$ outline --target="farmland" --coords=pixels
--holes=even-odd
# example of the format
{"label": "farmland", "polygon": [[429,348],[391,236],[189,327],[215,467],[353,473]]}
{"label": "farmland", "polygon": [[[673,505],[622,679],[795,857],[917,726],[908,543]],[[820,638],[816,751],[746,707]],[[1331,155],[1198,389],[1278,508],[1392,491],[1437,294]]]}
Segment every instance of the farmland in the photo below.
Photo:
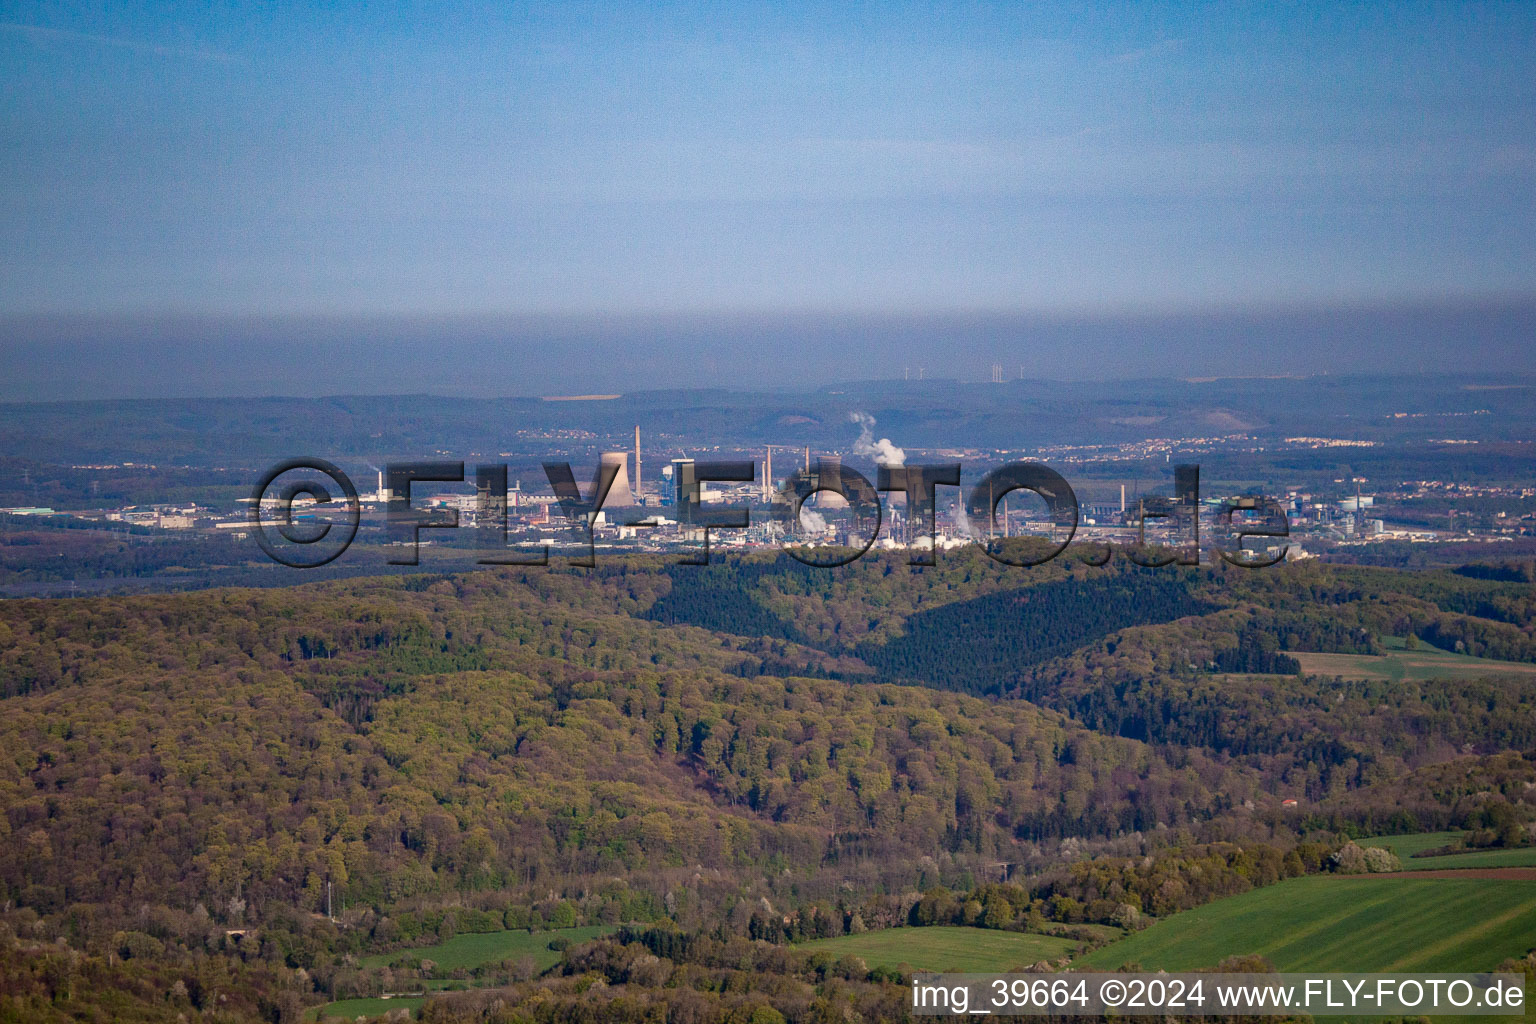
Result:
{"label": "farmland", "polygon": [[1536,675],[1536,664],[1495,660],[1454,653],[1426,646],[1411,650],[1400,646],[1394,648],[1390,641],[1397,638],[1384,638],[1383,644],[1390,649],[1383,655],[1367,655],[1303,652],[1285,652],[1300,663],[1303,672],[1310,675],[1335,676],[1348,679],[1379,680],[1396,682],[1444,679],[1479,678],[1497,674]]}
{"label": "farmland", "polygon": [[861,957],[871,969],[879,967],[895,968],[903,964],[921,970],[944,971],[1004,971],[1071,954],[1078,944],[1072,940],[1042,935],[955,926],[936,926],[916,928],[898,928],[812,941],[800,945],[800,949],[822,951],[838,956]]}
{"label": "farmland", "polygon": [[1367,877],[1311,876],[1293,879],[1216,902],[1167,918],[1136,934],[1084,956],[1075,966],[1113,969],[1132,962],[1146,969],[1184,970],[1215,965],[1231,955],[1261,955],[1282,971],[1470,971],[1491,969],[1506,957],[1524,955],[1536,941],[1536,882],[1504,879],[1415,879],[1382,875]]}
{"label": "farmland", "polygon": [[1382,846],[1390,848],[1401,859],[1404,871],[1536,866],[1536,847],[1531,846],[1508,849],[1485,849],[1467,853],[1424,857],[1414,856],[1421,851],[1438,848],[1458,842],[1465,833],[1458,831],[1379,837],[1360,840],[1361,846]]}
{"label": "farmland", "polygon": [[[508,960],[529,959],[540,972],[559,962],[561,954],[549,947],[552,940],[562,938],[573,944],[587,941],[612,932],[612,927],[590,926],[535,932],[520,930],[459,934],[443,943],[368,956],[361,961],[364,967],[382,967],[403,959],[411,964],[425,960],[433,962],[432,973],[440,976],[461,969],[467,970]],[[371,998],[340,1000],[321,1008],[318,1019],[337,1017],[350,1020],[360,1016],[382,1015],[393,1010],[418,1008],[426,999],[421,996],[405,996],[385,999]],[[412,984],[417,991],[439,989],[443,986],[466,983],[427,979]]]}

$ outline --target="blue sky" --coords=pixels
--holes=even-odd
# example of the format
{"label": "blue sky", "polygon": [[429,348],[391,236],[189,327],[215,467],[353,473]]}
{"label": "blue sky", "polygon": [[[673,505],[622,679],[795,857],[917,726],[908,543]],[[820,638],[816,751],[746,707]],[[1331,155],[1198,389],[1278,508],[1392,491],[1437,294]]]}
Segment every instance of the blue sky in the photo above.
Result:
{"label": "blue sky", "polygon": [[1536,5],[831,5],[811,7],[490,4],[458,5],[110,5],[0,3],[0,314],[625,314],[641,311],[865,312],[1042,311],[1074,315],[1530,295],[1536,288]]}

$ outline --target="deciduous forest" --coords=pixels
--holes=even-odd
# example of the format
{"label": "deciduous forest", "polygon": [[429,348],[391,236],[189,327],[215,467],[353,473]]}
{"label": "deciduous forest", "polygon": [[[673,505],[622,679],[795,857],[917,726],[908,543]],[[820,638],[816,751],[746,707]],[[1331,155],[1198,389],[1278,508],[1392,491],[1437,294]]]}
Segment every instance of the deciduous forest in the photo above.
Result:
{"label": "deciduous forest", "polygon": [[[1351,840],[1390,833],[1463,829],[1484,847],[1529,845],[1536,811],[1536,605],[1527,582],[1502,571],[1426,572],[1299,564],[1276,570],[1091,568],[1069,558],[1029,571],[1005,569],[971,549],[923,571],[875,558],[832,572],[764,556],[701,569],[638,557],[585,569],[490,570],[458,575],[366,578],[283,589],[0,603],[0,1020],[292,1020],[331,1000],[449,987],[472,989],[428,1001],[423,1020],[881,1020],[900,997],[901,974],[800,949],[799,942],[883,929],[960,925],[1064,937],[1085,950],[1169,914],[1296,875],[1378,868]],[[513,958],[448,971],[409,951],[473,934],[580,927],[599,937],[563,945],[551,967]],[[1454,680],[1308,674],[1296,656],[1314,652],[1384,663],[1408,645],[1463,655],[1477,670]]]}

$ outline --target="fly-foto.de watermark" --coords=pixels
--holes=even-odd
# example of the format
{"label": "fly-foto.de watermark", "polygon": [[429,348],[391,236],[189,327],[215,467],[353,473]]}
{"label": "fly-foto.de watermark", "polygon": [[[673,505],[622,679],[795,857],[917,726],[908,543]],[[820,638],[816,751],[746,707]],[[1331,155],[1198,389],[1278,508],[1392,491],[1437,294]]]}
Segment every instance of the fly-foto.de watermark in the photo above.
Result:
{"label": "fly-foto.de watermark", "polygon": [[1288,1016],[1293,1014],[1371,1016],[1445,1014],[1491,1016],[1524,1016],[1525,1008],[1524,976],[1516,974],[1447,974],[1249,973],[1201,972],[1171,973],[1066,973],[915,975],[910,983],[909,1010],[917,1016],[1057,1016]]}
{"label": "fly-foto.de watermark", "polygon": [[[671,526],[695,543],[682,562],[707,565],[713,532],[751,529],[754,515],[774,528],[783,550],[805,564],[831,568],[858,560],[873,546],[886,515],[881,493],[900,495],[912,566],[934,565],[938,548],[938,488],[961,486],[960,463],[878,466],[875,482],[840,459],[823,457],[767,489],[757,506],[706,500],[708,485],[757,483],[756,462],[680,460],[673,465],[667,505],[607,508],[621,467],[603,461],[584,491],[568,462],[544,462],[543,470],[555,497],[546,507],[559,516],[573,543],[569,565],[595,565],[594,531],[600,521],[635,532]],[[321,567],[340,557],[357,538],[363,501],[349,475],[328,460],[306,457],[285,460],[271,467],[256,484],[249,499],[248,517],[259,545],[272,560],[297,568]],[[1083,515],[1076,493],[1066,479],[1042,462],[1016,461],[988,470],[966,493],[957,514],[990,557],[1010,566],[1038,566],[1059,557],[1076,538]],[[468,476],[463,461],[390,462],[381,473],[377,502],[383,506],[389,564],[418,565],[422,530],[460,530],[459,509],[421,507],[412,494],[421,484],[474,484],[472,513],[482,565],[550,565],[548,544],[529,552],[509,547],[509,491],[506,465],[480,464]],[[1200,466],[1189,464],[1174,467],[1174,495],[1141,497],[1123,518],[1135,528],[1135,543],[1122,548],[1126,558],[1141,566],[1196,565],[1200,557]],[[1242,546],[1247,538],[1270,540],[1289,537],[1288,511],[1279,500],[1261,495],[1228,499],[1215,510],[1224,543],[1212,543],[1213,553],[1234,566],[1264,568],[1283,560],[1286,552],[1259,554]],[[1041,518],[1049,532],[1027,544],[1007,543],[997,535],[1000,509],[1016,492],[1025,492],[1045,507]],[[808,500],[830,494],[840,507],[844,527],[836,544],[816,544],[808,534],[804,517]],[[1106,565],[1115,550],[1110,544],[1079,545],[1076,556],[1091,565]],[[1162,530],[1163,543],[1147,544],[1148,523]]]}

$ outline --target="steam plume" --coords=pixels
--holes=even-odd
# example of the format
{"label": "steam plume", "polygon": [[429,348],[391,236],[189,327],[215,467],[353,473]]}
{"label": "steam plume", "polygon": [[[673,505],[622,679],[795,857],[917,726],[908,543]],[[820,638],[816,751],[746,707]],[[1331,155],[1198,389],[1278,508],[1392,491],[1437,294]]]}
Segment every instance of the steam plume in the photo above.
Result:
{"label": "steam plume", "polygon": [[849,421],[859,424],[860,434],[853,447],[854,455],[872,456],[878,464],[893,467],[904,466],[905,458],[904,450],[896,446],[887,438],[874,439],[873,428],[876,422],[873,416],[863,412],[854,411],[849,414]]}

